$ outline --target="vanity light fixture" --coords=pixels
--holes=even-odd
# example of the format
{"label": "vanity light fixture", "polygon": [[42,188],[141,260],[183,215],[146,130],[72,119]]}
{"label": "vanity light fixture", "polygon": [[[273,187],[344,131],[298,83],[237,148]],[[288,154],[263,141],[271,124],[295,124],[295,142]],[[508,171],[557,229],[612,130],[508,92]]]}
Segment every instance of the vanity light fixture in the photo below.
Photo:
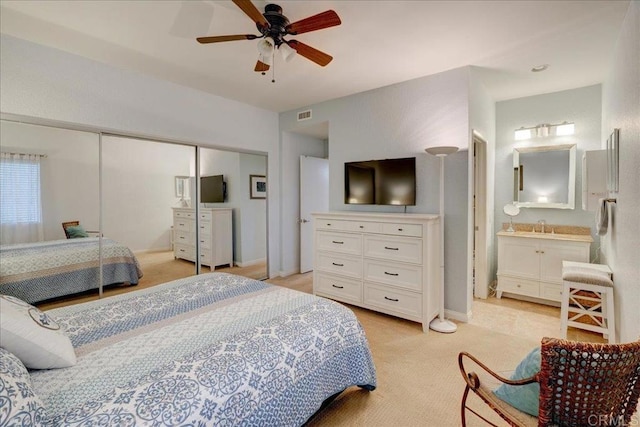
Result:
{"label": "vanity light fixture", "polygon": [[575,124],[572,122],[563,121],[565,122],[554,124],[541,124],[531,127],[522,127],[515,130],[514,136],[515,140],[526,140],[535,137],[547,137],[551,135],[560,136],[564,136],[573,135],[575,132]]}

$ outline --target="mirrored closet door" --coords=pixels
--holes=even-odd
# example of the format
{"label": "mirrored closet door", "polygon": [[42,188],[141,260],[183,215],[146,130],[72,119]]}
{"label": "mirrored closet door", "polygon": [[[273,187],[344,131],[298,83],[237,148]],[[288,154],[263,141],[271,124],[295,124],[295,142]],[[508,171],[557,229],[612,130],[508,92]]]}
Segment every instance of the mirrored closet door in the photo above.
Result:
{"label": "mirrored closet door", "polygon": [[[196,274],[195,253],[188,251],[195,244],[195,214],[175,217],[176,210],[190,203],[189,178],[195,174],[196,147],[191,146],[117,136],[103,135],[102,142],[103,216],[104,235],[128,247],[135,255],[141,271],[140,286],[147,287]],[[104,266],[105,275],[111,267],[105,253]]]}
{"label": "mirrored closet door", "polygon": [[2,120],[0,124],[0,149],[1,153],[0,176],[0,293],[17,296],[29,302],[39,301],[96,289],[100,286],[99,254],[100,248],[99,157],[99,135],[95,133]]}
{"label": "mirrored closet door", "polygon": [[229,265],[234,266],[233,273],[263,280],[268,277],[267,265],[266,186],[267,156],[206,148],[199,148],[200,199],[198,239],[200,243],[200,256],[201,272],[216,271]]}

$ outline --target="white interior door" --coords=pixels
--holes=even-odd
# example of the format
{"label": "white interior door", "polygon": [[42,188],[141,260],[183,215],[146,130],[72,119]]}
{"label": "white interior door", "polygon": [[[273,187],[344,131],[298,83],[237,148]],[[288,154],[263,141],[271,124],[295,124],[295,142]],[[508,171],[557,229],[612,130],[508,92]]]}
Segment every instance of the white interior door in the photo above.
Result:
{"label": "white interior door", "polygon": [[313,270],[313,226],[311,213],[316,212],[327,212],[329,209],[329,165],[327,159],[304,156],[300,156],[300,216],[299,220],[300,230],[300,272],[303,273]]}
{"label": "white interior door", "polygon": [[474,245],[474,296],[485,300],[488,296],[488,287],[489,283],[488,274],[488,264],[489,262],[487,250],[487,196],[486,192],[487,182],[487,170],[486,166],[487,162],[486,143],[478,138],[474,134]]}

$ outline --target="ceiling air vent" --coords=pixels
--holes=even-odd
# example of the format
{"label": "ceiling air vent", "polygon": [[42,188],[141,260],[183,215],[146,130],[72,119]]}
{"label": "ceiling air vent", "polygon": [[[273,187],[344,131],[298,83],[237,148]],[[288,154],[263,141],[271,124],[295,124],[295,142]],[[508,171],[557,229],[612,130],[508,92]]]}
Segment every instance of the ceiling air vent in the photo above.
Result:
{"label": "ceiling air vent", "polygon": [[305,110],[307,111],[302,111],[297,113],[297,120],[300,121],[308,120],[312,118],[312,110]]}

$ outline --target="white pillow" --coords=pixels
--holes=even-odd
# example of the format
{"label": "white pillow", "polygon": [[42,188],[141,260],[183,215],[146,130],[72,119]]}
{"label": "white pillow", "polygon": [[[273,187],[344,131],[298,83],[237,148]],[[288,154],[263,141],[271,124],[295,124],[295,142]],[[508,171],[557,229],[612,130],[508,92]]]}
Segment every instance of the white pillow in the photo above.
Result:
{"label": "white pillow", "polygon": [[45,313],[29,304],[15,297],[0,294],[0,347],[4,348],[18,357],[27,368],[34,369],[47,369],[68,367],[76,364],[76,356],[70,340],[65,333],[55,321]]}

